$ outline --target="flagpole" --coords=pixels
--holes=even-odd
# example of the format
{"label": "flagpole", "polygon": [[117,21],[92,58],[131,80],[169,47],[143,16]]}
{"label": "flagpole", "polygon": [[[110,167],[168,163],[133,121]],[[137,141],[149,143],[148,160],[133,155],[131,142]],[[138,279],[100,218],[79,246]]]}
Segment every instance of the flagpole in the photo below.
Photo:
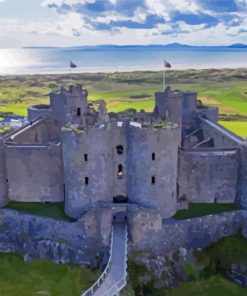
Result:
{"label": "flagpole", "polygon": [[165,91],[165,70],[166,70],[164,66],[163,77],[163,91]]}
{"label": "flagpole", "polygon": [[71,65],[70,67],[70,85],[71,83],[71,73],[72,75]]}

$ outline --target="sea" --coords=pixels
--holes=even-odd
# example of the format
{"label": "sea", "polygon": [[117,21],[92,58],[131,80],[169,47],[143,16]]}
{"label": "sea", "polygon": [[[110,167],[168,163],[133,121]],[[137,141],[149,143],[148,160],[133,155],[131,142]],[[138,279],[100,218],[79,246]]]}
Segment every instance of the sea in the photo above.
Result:
{"label": "sea", "polygon": [[72,73],[83,72],[117,72],[162,70],[164,67],[164,59],[170,63],[173,69],[177,70],[186,69],[232,68],[243,68],[247,67],[247,47],[199,47],[174,45],[168,46],[159,45],[139,46],[118,46],[107,45],[103,46],[89,46],[61,48],[31,48],[9,49],[0,49],[0,75],[42,74],[68,73],[70,71],[70,60],[78,67],[71,69]]}

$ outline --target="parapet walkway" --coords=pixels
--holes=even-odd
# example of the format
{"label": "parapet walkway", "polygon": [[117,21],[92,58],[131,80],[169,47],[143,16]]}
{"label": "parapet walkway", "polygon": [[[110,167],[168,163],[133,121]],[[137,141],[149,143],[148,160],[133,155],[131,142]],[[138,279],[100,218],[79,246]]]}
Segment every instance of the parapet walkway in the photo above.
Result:
{"label": "parapet walkway", "polygon": [[112,296],[119,295],[119,292],[124,288],[126,284],[127,270],[127,246],[128,242],[127,225],[125,222],[116,222],[113,224],[112,231],[110,253],[109,260],[107,266],[102,274],[95,284],[88,290],[81,295],[83,296],[87,296],[91,295],[96,296]]}

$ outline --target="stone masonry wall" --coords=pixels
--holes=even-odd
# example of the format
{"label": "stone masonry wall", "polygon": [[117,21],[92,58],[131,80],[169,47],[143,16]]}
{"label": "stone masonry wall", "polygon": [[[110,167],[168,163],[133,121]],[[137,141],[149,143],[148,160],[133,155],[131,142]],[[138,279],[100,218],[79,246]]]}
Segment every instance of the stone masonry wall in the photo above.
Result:
{"label": "stone masonry wall", "polygon": [[[143,210],[143,214],[140,213],[139,216],[130,221],[130,234],[132,240],[130,244],[130,250],[149,252],[154,255],[158,255],[167,254],[175,251],[181,247],[199,248],[203,248],[218,240],[223,237],[237,234],[238,230],[242,227],[243,233],[247,235],[247,212],[243,210],[212,215],[197,218],[182,220],[178,220],[168,219],[161,222],[159,215]],[[147,214],[149,219],[147,221]]]}
{"label": "stone masonry wall", "polygon": [[[94,128],[84,131],[77,135],[72,131],[67,131],[63,132],[63,155],[64,163],[65,185],[65,211],[70,217],[78,218],[97,201],[112,201],[114,191],[113,180],[114,169],[112,156],[115,151],[112,145],[112,130],[110,125],[103,128]],[[88,184],[86,184],[86,178],[88,178]],[[85,159],[85,155],[87,155],[87,160]]]}
{"label": "stone masonry wall", "polygon": [[247,142],[246,142],[242,144],[240,148],[240,159],[239,174],[238,185],[237,200],[240,205],[246,209],[247,209]]}
{"label": "stone masonry wall", "polygon": [[61,144],[57,145],[41,146],[16,146],[14,145],[6,146],[5,151],[8,186],[8,194],[9,200],[27,202],[43,202],[47,201],[54,202],[64,201],[63,186],[63,172],[62,157]]}
{"label": "stone masonry wall", "polygon": [[215,147],[228,148],[236,147],[237,146],[242,143],[243,140],[240,137],[226,129],[218,124],[211,122],[208,120],[202,119],[201,126],[203,129],[205,138],[210,137],[208,136],[213,137],[214,141]]}
{"label": "stone masonry wall", "polygon": [[16,144],[45,144],[54,140],[58,139],[60,133],[57,127],[56,126],[56,122],[54,119],[50,118],[44,118],[46,119],[39,120],[17,132],[11,136],[11,142],[13,142]]}
{"label": "stone masonry wall", "polygon": [[[145,129],[141,129],[129,126],[128,131],[128,192],[129,202],[158,209],[163,217],[169,217],[175,213],[177,205],[176,192],[177,162],[178,147],[180,140],[180,127],[170,127],[157,129],[153,128]],[[152,177],[155,177],[155,184],[152,184]],[[152,159],[152,153],[155,153],[155,160]]]}
{"label": "stone masonry wall", "polygon": [[0,141],[0,208],[8,203],[8,188],[6,168],[6,162],[4,150],[4,145],[2,141]]}
{"label": "stone masonry wall", "polygon": [[214,202],[231,203],[235,202],[237,190],[238,173],[239,165],[239,154],[237,149],[228,150],[224,151],[225,150],[207,149],[194,149],[190,150],[179,150],[178,182],[179,186],[179,197],[185,196],[189,202]]}
{"label": "stone masonry wall", "polygon": [[17,252],[22,255],[37,258],[42,258],[49,259],[56,263],[65,263],[84,264],[94,266],[98,265],[97,257],[103,250],[100,242],[96,235],[97,228],[90,224],[90,232],[86,229],[84,220],[73,223],[49,218],[34,216],[12,210],[0,209],[0,252]]}

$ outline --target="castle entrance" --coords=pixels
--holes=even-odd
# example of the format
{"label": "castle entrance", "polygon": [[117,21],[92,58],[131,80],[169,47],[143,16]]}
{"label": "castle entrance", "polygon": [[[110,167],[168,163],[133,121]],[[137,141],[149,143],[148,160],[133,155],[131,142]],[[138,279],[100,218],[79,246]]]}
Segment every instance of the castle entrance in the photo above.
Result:
{"label": "castle entrance", "polygon": [[113,222],[126,222],[127,220],[127,213],[125,212],[118,212],[114,214],[113,217]]}
{"label": "castle entrance", "polygon": [[128,197],[126,196],[120,195],[116,195],[118,196],[114,196],[113,199],[113,203],[128,203]]}

